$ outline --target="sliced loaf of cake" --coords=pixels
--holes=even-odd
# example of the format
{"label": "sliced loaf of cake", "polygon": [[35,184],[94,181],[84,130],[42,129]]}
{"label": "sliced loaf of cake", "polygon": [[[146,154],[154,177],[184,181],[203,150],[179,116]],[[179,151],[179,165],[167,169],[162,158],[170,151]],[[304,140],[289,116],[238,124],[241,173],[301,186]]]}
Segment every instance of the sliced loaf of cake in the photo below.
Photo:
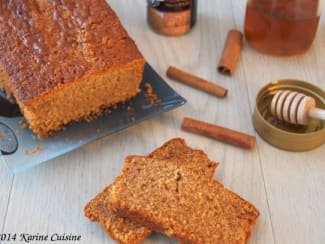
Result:
{"label": "sliced loaf of cake", "polygon": [[[97,221],[100,225],[107,233],[107,234],[120,243],[131,244],[136,244],[148,237],[152,232],[151,230],[129,219],[130,218],[121,217],[113,212],[107,205],[107,199],[109,198],[111,190],[111,185],[109,185],[100,193],[87,204],[84,210],[85,216],[87,217],[92,221]],[[175,138],[165,143],[164,145],[157,149],[149,155],[150,158],[165,159],[172,159],[197,173],[209,178],[213,177],[216,166],[217,167],[218,163],[211,161],[203,151],[190,148],[183,139]]]}
{"label": "sliced loaf of cake", "polygon": [[116,179],[110,190],[110,194],[108,198],[108,206],[114,210],[118,215],[127,217],[154,231],[160,232],[178,240],[182,243],[209,243],[213,244],[220,243],[245,243],[249,236],[251,229],[259,215],[259,211],[254,206],[226,188],[218,182],[210,178],[201,175],[186,167],[187,166],[171,159],[165,160],[145,157],[131,156],[126,159],[122,173]]}

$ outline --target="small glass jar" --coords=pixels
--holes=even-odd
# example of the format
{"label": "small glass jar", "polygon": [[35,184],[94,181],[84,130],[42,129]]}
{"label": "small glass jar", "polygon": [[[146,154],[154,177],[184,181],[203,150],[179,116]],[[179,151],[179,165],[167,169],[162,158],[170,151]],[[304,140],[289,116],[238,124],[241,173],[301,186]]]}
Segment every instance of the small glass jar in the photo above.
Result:
{"label": "small glass jar", "polygon": [[165,35],[172,36],[176,36],[185,34],[189,32],[196,23],[197,7],[197,0],[148,0],[147,11],[147,20],[150,27],[156,32]]}
{"label": "small glass jar", "polygon": [[320,17],[320,6],[321,0],[248,0],[247,4],[244,29],[247,42],[254,48],[261,52],[273,55],[286,56],[300,54],[308,50],[312,43],[316,35],[317,30]]}

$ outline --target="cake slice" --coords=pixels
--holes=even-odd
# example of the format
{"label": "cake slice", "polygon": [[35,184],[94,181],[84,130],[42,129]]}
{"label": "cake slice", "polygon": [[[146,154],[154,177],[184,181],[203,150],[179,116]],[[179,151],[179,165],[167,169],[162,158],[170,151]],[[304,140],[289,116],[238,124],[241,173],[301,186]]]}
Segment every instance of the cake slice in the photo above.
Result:
{"label": "cake slice", "polygon": [[111,238],[121,243],[126,244],[136,244],[145,239],[153,232],[151,230],[125,217],[121,217],[113,212],[107,205],[107,200],[110,194],[111,189],[111,185],[109,185],[100,193],[93,199],[87,204],[84,210],[85,216],[89,218],[89,220],[98,222],[99,224]]}
{"label": "cake slice", "polygon": [[170,140],[163,145],[159,148],[153,151],[148,157],[159,159],[171,159],[180,163],[198,174],[202,175],[205,177],[211,178],[214,176],[215,170],[219,163],[210,160],[206,154],[206,153],[201,150],[197,149],[193,149],[186,144],[185,140],[179,138],[175,138]]}
{"label": "cake slice", "polygon": [[61,129],[70,122],[91,119],[101,114],[103,109],[127,101],[133,97],[140,91],[139,87],[142,78],[145,61],[135,44],[121,24],[117,16],[105,0],[86,0],[82,1],[72,0],[53,1],[45,0],[32,0],[28,1],[18,0],[0,5],[0,89],[5,90],[7,94],[16,100],[31,129],[41,137],[48,136],[53,132]]}
{"label": "cake slice", "polygon": [[121,216],[126,216],[131,219],[154,231],[160,232],[178,240],[182,243],[209,243],[213,244],[220,243],[245,243],[249,236],[251,229],[259,215],[258,211],[254,206],[226,188],[221,184],[214,180],[196,173],[190,169],[176,161],[170,160],[160,160],[152,158],[135,156],[131,156],[126,159],[124,168],[121,175],[117,177],[114,184],[112,185],[108,199],[108,206]]}
{"label": "cake slice", "polygon": [[[100,193],[86,205],[84,211],[86,216],[92,221],[97,221],[106,232],[110,236],[121,243],[135,244],[143,240],[151,234],[151,230],[136,223],[128,218],[121,217],[114,213],[107,205],[107,200],[110,194],[112,185],[109,185]],[[206,175],[205,177],[212,178],[216,167],[217,167],[218,163],[209,160],[206,154],[200,150],[195,150],[187,146],[184,140],[179,138],[175,138],[167,142],[161,147],[157,149],[149,155],[150,158],[165,159],[171,159],[175,160],[200,174]]]}

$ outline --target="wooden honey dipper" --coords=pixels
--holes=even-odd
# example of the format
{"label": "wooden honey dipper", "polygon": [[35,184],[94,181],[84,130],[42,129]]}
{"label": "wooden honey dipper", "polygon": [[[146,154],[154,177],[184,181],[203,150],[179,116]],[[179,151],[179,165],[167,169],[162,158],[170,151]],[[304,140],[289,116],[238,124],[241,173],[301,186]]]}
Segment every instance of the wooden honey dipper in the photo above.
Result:
{"label": "wooden honey dipper", "polygon": [[285,121],[292,124],[299,124],[304,125],[308,124],[309,118],[314,118],[318,119],[325,120],[325,110],[316,108],[316,104],[315,99],[306,95],[294,91],[286,90],[279,90],[274,96],[271,103],[271,112],[274,117],[280,120]]}

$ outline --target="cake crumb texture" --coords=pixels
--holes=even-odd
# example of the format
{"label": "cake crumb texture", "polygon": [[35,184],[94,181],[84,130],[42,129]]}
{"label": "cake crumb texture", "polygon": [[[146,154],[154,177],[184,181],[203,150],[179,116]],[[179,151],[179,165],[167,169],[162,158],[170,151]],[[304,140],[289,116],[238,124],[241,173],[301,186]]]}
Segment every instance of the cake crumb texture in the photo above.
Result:
{"label": "cake crumb texture", "polygon": [[214,161],[210,160],[205,152],[199,149],[194,149],[190,147],[186,144],[185,140],[181,138],[175,138],[170,140],[165,143],[160,147],[152,152],[148,157],[159,159],[170,159],[179,163],[177,164],[184,165],[196,173],[210,178],[214,177],[215,170],[219,163]]}
{"label": "cake crumb texture", "polygon": [[104,229],[109,236],[120,243],[129,244],[136,244],[148,237],[152,232],[151,230],[133,221],[128,218],[121,217],[113,212],[110,208],[107,207],[107,198],[109,197],[111,186],[109,185],[99,194],[87,204],[84,210],[85,216],[89,218],[89,220],[98,222],[100,226]]}
{"label": "cake crumb texture", "polygon": [[[133,244],[138,243],[148,237],[152,232],[151,230],[129,219],[130,218],[121,217],[112,211],[110,207],[108,207],[107,202],[110,193],[111,185],[109,185],[86,205],[84,209],[85,216],[89,218],[92,221],[97,221],[100,225],[107,233],[107,234],[120,243],[124,243]],[[173,159],[189,168],[193,169],[200,174],[206,174],[206,177],[213,177],[215,169],[218,163],[211,161],[203,151],[190,148],[182,138],[174,138],[165,143],[164,145],[152,152],[149,156],[150,158],[165,159]]]}
{"label": "cake crumb texture", "polygon": [[118,214],[122,216],[126,216],[131,219],[154,231],[161,232],[183,243],[246,243],[253,225],[254,225],[259,214],[258,210],[250,203],[244,200],[239,196],[223,187],[219,182],[196,173],[173,160],[166,160],[135,156],[131,156],[126,159],[122,174],[116,178],[115,182],[112,186],[108,201],[108,205]]}

